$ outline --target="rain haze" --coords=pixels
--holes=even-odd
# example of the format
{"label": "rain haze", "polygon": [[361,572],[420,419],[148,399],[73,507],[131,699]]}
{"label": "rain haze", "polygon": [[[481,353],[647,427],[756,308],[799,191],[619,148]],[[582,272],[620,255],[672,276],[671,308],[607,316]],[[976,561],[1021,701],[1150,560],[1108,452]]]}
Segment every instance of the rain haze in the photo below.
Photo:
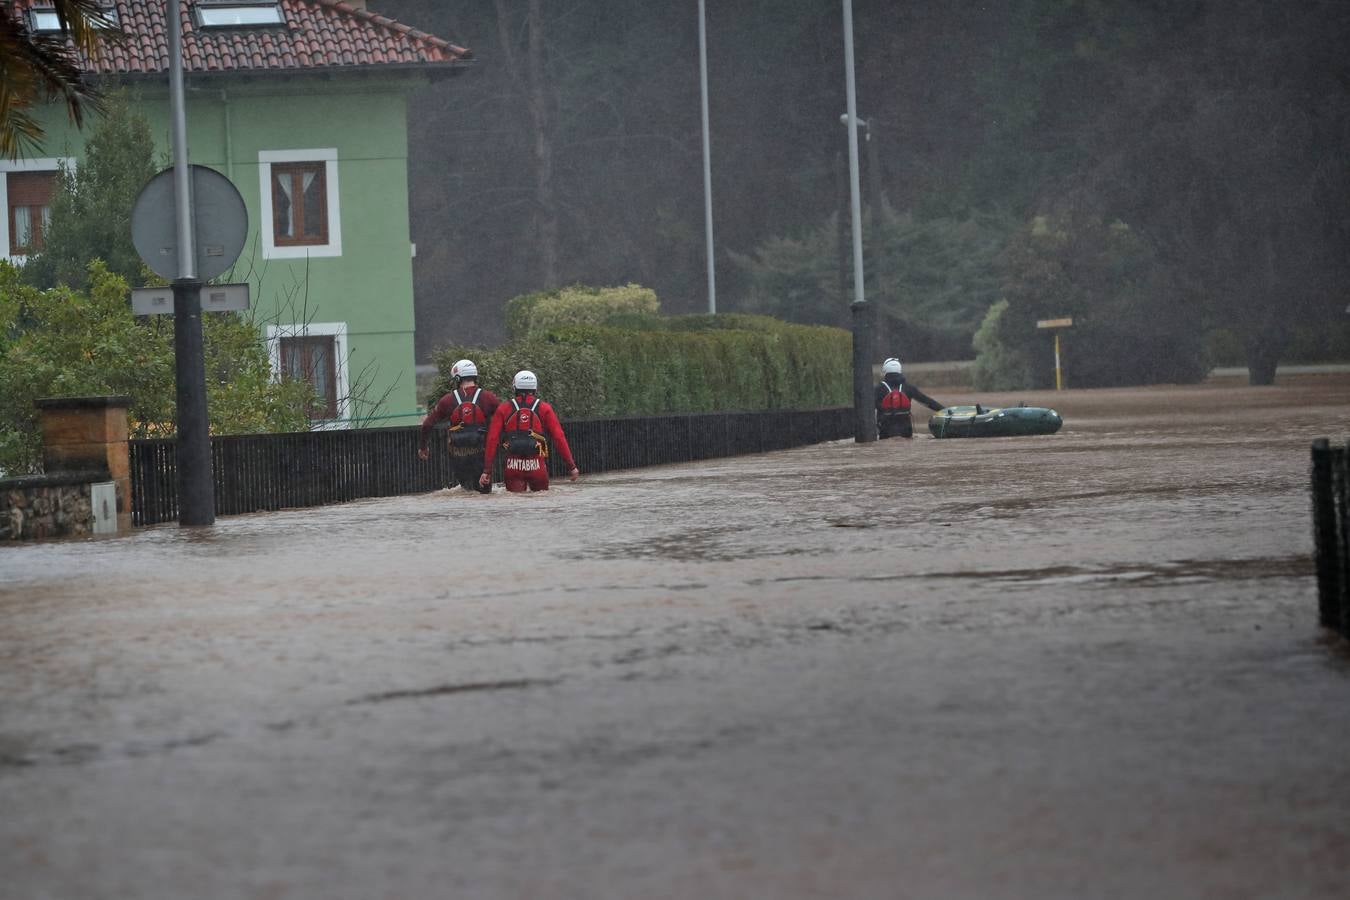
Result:
{"label": "rain haze", "polygon": [[[1310,443],[1350,434],[1350,167],[1350,2],[940,2],[854,1],[861,237],[873,361],[903,356],[905,376],[940,407],[1055,409],[1057,433],[945,441],[916,400],[913,439],[837,440],[666,465],[586,471],[539,493],[439,489],[328,505],[220,515],[212,525],[142,524],[114,535],[0,543],[0,898],[825,898],[1344,897],[1350,894],[1350,644],[1320,626],[1308,487]],[[410,96],[407,151],[417,363],[506,353],[511,298],[577,285],[651,288],[665,316],[708,310],[697,2],[373,0],[359,5],[450,41],[470,54]],[[708,0],[707,31],[717,310],[844,329],[856,322],[841,4]],[[574,409],[603,378],[596,367],[539,378],[565,426],[620,442],[695,443],[695,430],[661,432],[684,410],[589,407],[579,424]],[[363,472],[417,467],[415,424],[399,460],[362,450]],[[823,391],[778,404],[800,416],[828,405]],[[447,388],[448,365],[418,388],[418,405]],[[578,445],[580,461],[635,450]]]}
{"label": "rain haze", "polygon": [[[880,334],[910,361],[972,358],[971,337],[997,300],[1036,297],[1044,317],[1096,312],[1131,350],[1103,364],[1100,383],[1188,380],[1204,353],[1227,365],[1254,364],[1263,378],[1275,362],[1350,354],[1345,268],[1350,264],[1350,171],[1342,164],[1350,119],[1350,6],[1336,2],[1059,3],[1048,0],[959,3],[854,0],[861,192],[864,206],[867,298],[881,308]],[[471,47],[475,66],[413,98],[409,147],[420,359],[444,344],[470,346],[502,340],[501,302],[520,293],[568,284],[642,284],[656,289],[666,313],[706,311],[698,27],[696,4],[608,2],[462,4],[405,0],[381,4],[388,14]],[[796,321],[846,325],[851,287],[844,47],[840,3],[707,3],[709,111],[718,311],[766,312]],[[1079,292],[1045,281],[1044,263],[1076,272]]]}

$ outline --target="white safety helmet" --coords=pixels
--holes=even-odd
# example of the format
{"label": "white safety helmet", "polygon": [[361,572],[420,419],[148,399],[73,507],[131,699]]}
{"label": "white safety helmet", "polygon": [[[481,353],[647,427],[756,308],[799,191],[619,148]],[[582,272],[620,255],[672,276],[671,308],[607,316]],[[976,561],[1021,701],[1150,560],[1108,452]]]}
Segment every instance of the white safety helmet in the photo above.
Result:
{"label": "white safety helmet", "polygon": [[527,390],[532,391],[537,390],[538,383],[536,375],[532,372],[527,370],[522,370],[515,374],[513,381],[514,390],[523,391]]}
{"label": "white safety helmet", "polygon": [[882,365],[882,374],[902,374],[902,367],[899,359],[892,357],[885,360]]}
{"label": "white safety helmet", "polygon": [[457,380],[467,378],[478,379],[478,371],[475,364],[471,361],[467,359],[461,359],[453,364],[451,368],[451,375]]}

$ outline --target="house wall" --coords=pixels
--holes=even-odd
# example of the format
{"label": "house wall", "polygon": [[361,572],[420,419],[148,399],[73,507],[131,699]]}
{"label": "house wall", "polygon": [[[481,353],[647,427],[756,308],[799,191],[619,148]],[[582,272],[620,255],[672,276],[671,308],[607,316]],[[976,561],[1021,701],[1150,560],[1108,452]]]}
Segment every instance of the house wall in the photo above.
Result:
{"label": "house wall", "polygon": [[[254,318],[263,326],[302,326],[306,323],[345,323],[349,356],[347,377],[355,402],[348,415],[357,418],[372,415],[371,404],[382,400],[379,415],[407,414],[374,422],[382,426],[419,422],[415,384],[413,283],[408,201],[406,95],[410,80],[361,79],[354,87],[343,79],[294,78],[283,90],[276,82],[233,85],[189,82],[187,116],[190,161],[220,170],[238,187],[248,209],[250,237],[229,281],[249,281]],[[320,250],[298,258],[269,258],[262,232],[264,202],[259,174],[268,157],[294,150],[329,150],[334,154],[341,253]],[[166,86],[140,86],[138,105],[146,116],[166,166],[171,157],[170,113]],[[60,110],[49,110],[44,156],[81,156],[85,135],[71,129]]]}

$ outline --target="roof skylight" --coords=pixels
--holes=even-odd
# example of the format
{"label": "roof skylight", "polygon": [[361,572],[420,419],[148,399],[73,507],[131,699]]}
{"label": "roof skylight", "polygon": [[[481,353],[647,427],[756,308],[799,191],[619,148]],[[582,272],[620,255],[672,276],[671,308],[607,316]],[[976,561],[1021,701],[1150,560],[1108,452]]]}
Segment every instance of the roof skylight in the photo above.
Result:
{"label": "roof skylight", "polygon": [[[61,31],[61,26],[59,18],[54,8],[50,7],[35,7],[28,10],[29,20],[29,26],[33,32],[42,33],[56,33]],[[96,15],[91,17],[92,24],[97,28],[111,29],[117,27],[118,22],[116,8],[111,4],[100,7]]]}
{"label": "roof skylight", "polygon": [[209,28],[228,28],[254,26],[283,25],[284,19],[279,3],[275,0],[268,2],[216,2],[213,0],[199,0],[195,8],[198,27]]}

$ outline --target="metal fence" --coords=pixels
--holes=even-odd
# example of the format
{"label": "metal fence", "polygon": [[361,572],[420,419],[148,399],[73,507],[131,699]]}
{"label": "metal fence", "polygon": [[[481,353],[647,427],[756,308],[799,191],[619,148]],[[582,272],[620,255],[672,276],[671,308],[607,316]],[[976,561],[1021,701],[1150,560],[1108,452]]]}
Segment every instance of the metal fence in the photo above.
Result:
{"label": "metal fence", "polygon": [[[213,436],[211,442],[216,513],[226,515],[321,505],[357,499],[434,491],[452,482],[443,425],[432,438],[430,460],[418,460],[419,426],[274,434]],[[849,437],[854,433],[851,407],[814,410],[722,413],[572,420],[564,425],[576,463],[584,473],[593,473],[778,450]],[[178,520],[175,439],[130,440],[131,495],[133,524],[146,525]],[[550,472],[560,474],[563,463],[555,452],[549,459]]]}
{"label": "metal fence", "polygon": [[1335,447],[1323,438],[1312,443],[1312,498],[1319,613],[1320,624],[1350,639],[1350,516],[1350,445]]}

